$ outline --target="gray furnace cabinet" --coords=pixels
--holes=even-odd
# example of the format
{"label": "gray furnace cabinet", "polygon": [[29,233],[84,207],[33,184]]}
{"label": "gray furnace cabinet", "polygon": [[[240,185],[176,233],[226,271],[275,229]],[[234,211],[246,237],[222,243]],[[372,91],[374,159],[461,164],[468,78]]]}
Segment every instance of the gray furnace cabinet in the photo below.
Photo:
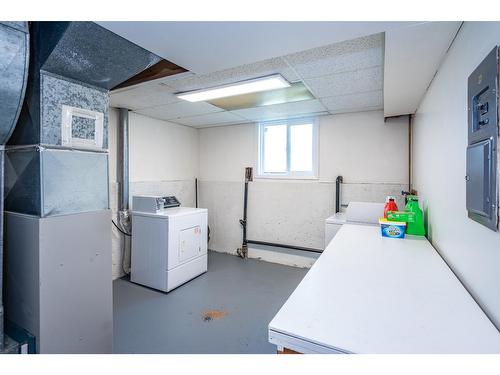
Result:
{"label": "gray furnace cabinet", "polygon": [[111,216],[109,210],[96,211],[42,218],[35,216],[5,211],[5,229],[7,242],[5,265],[10,271],[6,276],[6,315],[8,319],[31,332],[37,337],[37,353],[112,353],[113,314],[112,306],[111,245],[110,230]]}

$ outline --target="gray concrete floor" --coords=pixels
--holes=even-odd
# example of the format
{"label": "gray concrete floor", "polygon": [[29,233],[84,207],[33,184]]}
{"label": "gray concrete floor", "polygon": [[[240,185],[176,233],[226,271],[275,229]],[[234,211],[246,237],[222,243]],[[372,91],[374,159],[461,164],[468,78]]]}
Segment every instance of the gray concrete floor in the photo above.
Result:
{"label": "gray concrete floor", "polygon": [[[305,275],[307,270],[264,262],[251,259],[243,260],[235,256],[213,252],[209,252],[208,263],[208,272],[168,293],[164,293],[134,284],[125,279],[114,280],[114,353],[276,353],[276,347],[268,343],[267,326],[282,305]],[[212,319],[206,318],[207,312],[216,310]]]}

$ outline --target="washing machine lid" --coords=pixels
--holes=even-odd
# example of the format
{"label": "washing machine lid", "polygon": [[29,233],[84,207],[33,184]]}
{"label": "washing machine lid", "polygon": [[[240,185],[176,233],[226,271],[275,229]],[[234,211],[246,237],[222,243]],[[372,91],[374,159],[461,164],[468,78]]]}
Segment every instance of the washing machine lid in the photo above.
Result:
{"label": "washing machine lid", "polygon": [[346,222],[346,213],[344,212],[339,212],[327,218],[325,221],[328,224],[345,224]]}
{"label": "washing machine lid", "polygon": [[157,211],[158,212],[154,215],[159,215],[168,217],[177,216],[182,216],[202,213],[206,213],[209,211],[208,210],[204,208],[184,207],[180,206],[182,207],[175,207],[162,209]]}

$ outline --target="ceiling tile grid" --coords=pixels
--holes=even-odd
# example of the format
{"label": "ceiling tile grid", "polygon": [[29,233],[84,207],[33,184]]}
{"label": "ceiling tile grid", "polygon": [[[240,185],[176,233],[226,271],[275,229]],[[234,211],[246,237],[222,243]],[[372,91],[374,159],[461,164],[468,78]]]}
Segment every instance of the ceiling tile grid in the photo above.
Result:
{"label": "ceiling tile grid", "polygon": [[334,110],[329,111],[329,114],[336,114],[355,113],[363,112],[376,111],[380,111],[381,109],[380,107],[376,106],[375,107],[363,106],[364,107],[345,108]]}
{"label": "ceiling tile grid", "polygon": [[378,90],[382,89],[383,81],[383,69],[382,65],[377,67],[369,68],[356,71],[336,74],[317,78],[305,79],[304,82],[309,88],[316,98],[322,98],[326,97],[352,94]]}
{"label": "ceiling tile grid", "polygon": [[382,65],[383,61],[383,34],[376,34],[365,37],[312,49],[290,55],[284,56],[285,61],[299,74],[302,79],[318,77],[342,72],[353,71],[374,66]]}
{"label": "ceiling tile grid", "polygon": [[324,58],[312,60],[308,62],[296,64],[286,58],[286,60],[295,70],[299,76],[303,79],[313,78],[345,72],[350,72],[373,67],[380,66],[383,58],[383,53],[382,48],[373,48],[347,54],[344,54],[336,56],[329,56]]}
{"label": "ceiling tile grid", "polygon": [[155,82],[154,84],[150,84],[130,87],[111,94],[110,99],[110,106],[117,107],[127,108],[131,110],[160,106],[174,103],[181,101],[173,94],[173,90],[166,86]]}
{"label": "ceiling tile grid", "polygon": [[[167,77],[127,90],[121,90],[111,95],[111,105],[129,108],[140,114],[189,126],[200,127],[221,124],[234,124],[253,121],[272,120],[290,117],[379,109],[383,108],[383,33],[355,39],[284,56],[265,60],[208,74],[185,74]],[[174,93],[203,89],[279,73],[290,82],[302,81],[313,94],[316,99],[228,111],[205,102],[186,102],[177,98]]]}
{"label": "ceiling tile grid", "polygon": [[222,109],[205,102],[199,102],[193,103],[185,101],[180,101],[175,103],[154,107],[136,110],[137,113],[165,120],[174,120],[180,118],[193,116],[223,111]]}
{"label": "ceiling tile grid", "polygon": [[175,121],[177,123],[183,125],[198,127],[210,126],[226,124],[232,124],[249,122],[246,119],[233,113],[226,111],[214,113],[201,115],[189,117],[180,118]]}
{"label": "ceiling tile grid", "polygon": [[177,92],[182,92],[209,88],[232,83],[279,73],[290,82],[294,82],[301,79],[282,58],[274,58],[262,61],[208,74],[196,75],[176,80],[172,79],[164,83],[166,85]]}
{"label": "ceiling tile grid", "polygon": [[295,116],[321,113],[326,114],[327,112],[322,103],[316,99],[308,100],[297,102],[278,104],[274,105],[251,108],[236,110],[230,112],[251,121],[264,120],[275,120]]}
{"label": "ceiling tile grid", "polygon": [[321,101],[326,108],[331,112],[335,112],[341,110],[350,110],[362,108],[370,108],[383,109],[383,90],[378,90],[376,91],[372,91],[361,93],[328,97],[322,98]]}

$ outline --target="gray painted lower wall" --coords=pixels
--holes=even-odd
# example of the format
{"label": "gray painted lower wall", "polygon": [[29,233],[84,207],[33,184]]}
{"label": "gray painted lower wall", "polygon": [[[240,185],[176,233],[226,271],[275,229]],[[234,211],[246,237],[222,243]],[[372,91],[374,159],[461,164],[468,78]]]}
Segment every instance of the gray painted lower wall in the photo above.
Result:
{"label": "gray painted lower wall", "polygon": [[[162,195],[160,196],[175,195],[183,206],[195,207],[195,183],[193,179],[187,180],[161,181],[138,181],[130,183],[130,206],[132,209],[132,197],[135,195]],[[129,239],[113,227],[112,240],[112,275],[114,280],[125,275],[123,268],[128,269],[130,262],[130,243]],[[117,191],[117,182],[110,182],[110,203],[112,210],[112,216],[116,223],[117,211],[117,202],[118,196]],[[125,262],[123,257],[125,253]]]}
{"label": "gray painted lower wall", "polygon": [[[257,180],[250,183],[248,203],[248,238],[250,239],[288,244],[323,249],[324,241],[324,220],[334,213],[335,191],[335,183],[262,181]],[[214,251],[235,254],[237,248],[241,246],[242,232],[238,219],[242,219],[244,186],[244,182],[216,181],[199,181],[199,196],[200,206],[208,208],[211,237],[209,248]],[[348,183],[343,185],[342,196],[342,203],[346,204],[351,201],[383,202],[388,194],[400,197],[401,191],[409,189],[407,184],[392,184]],[[403,204],[401,198],[399,204]]]}

